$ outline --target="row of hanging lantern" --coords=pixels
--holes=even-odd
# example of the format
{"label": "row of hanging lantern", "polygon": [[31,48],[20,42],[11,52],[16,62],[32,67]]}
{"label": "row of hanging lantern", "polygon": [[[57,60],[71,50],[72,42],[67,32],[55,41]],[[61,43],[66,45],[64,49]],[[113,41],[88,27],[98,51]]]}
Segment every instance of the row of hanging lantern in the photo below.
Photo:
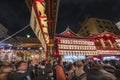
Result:
{"label": "row of hanging lantern", "polygon": [[71,40],[69,39],[60,39],[60,42],[58,43],[65,44],[71,44],[84,45],[94,45],[94,42],[90,41],[79,40],[75,39],[77,40],[73,39]]}
{"label": "row of hanging lantern", "polygon": [[106,55],[104,54],[109,55],[107,54],[112,55],[120,55],[120,51],[115,50],[117,51],[106,51],[102,50],[96,51],[73,51],[63,50],[59,50],[59,54],[62,55],[104,55],[102,54]]}
{"label": "row of hanging lantern", "polygon": [[32,59],[37,58],[35,59],[39,58],[39,54],[32,54],[31,57]]}
{"label": "row of hanging lantern", "polygon": [[120,55],[120,51],[116,50],[112,51],[108,50],[98,50],[98,53],[101,54],[105,54],[116,55]]}
{"label": "row of hanging lantern", "polygon": [[43,47],[15,47],[12,49],[17,50],[43,50]]}
{"label": "row of hanging lantern", "polygon": [[59,54],[62,55],[98,55],[96,51],[73,51],[63,50],[59,50]]}
{"label": "row of hanging lantern", "polygon": [[44,48],[42,47],[11,47],[7,46],[9,47],[5,47],[2,49],[7,50],[44,50]]}
{"label": "row of hanging lantern", "polygon": [[96,47],[94,46],[85,46],[73,45],[66,45],[60,44],[62,45],[58,45],[59,49],[69,49],[82,50],[96,50]]}
{"label": "row of hanging lantern", "polygon": [[37,53],[42,51],[40,50],[15,50],[15,52],[20,52],[24,53],[26,52]]}

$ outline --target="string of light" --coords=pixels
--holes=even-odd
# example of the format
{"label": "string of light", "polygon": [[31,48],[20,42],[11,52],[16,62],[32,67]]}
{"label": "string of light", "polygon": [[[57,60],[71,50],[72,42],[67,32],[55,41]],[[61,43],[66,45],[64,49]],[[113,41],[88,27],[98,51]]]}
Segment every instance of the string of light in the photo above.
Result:
{"label": "string of light", "polygon": [[9,36],[6,38],[0,41],[1,42],[3,42],[11,38],[24,30],[30,26],[30,24],[26,25],[25,27],[11,35],[12,36]]}

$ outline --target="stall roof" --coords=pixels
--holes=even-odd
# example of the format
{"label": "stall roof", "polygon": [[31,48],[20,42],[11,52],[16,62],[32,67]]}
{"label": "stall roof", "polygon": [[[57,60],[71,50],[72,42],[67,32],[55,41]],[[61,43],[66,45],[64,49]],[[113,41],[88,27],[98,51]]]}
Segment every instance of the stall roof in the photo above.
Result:
{"label": "stall roof", "polygon": [[28,43],[30,44],[25,43],[27,44],[20,44],[16,46],[19,47],[32,47],[32,46],[36,47],[41,46],[39,47],[43,46],[40,44],[36,44]]}
{"label": "stall roof", "polygon": [[5,46],[7,44],[0,42],[0,47],[3,46]]}
{"label": "stall roof", "polygon": [[36,38],[32,38],[22,37],[16,37],[16,39],[21,43],[16,46],[19,47],[32,47],[32,46],[36,47],[40,46],[41,47],[42,46],[40,41]]}
{"label": "stall roof", "polygon": [[17,40],[22,43],[32,43],[41,44],[41,43],[37,38],[33,38],[21,37],[16,37]]}

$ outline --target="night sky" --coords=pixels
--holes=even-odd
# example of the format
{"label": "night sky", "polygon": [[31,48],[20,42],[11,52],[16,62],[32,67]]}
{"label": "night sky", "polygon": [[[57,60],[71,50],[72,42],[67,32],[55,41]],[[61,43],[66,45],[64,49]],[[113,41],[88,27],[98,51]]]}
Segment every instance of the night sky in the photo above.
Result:
{"label": "night sky", "polygon": [[[77,33],[80,28],[81,23],[87,18],[90,17],[94,17],[108,19],[113,20],[111,21],[115,22],[119,20],[120,20],[120,0],[60,0],[59,12],[58,17],[58,21],[57,25],[56,32],[57,33],[63,32],[66,28],[68,26],[75,32]],[[30,20],[30,13],[26,5],[25,0],[0,0],[0,23],[4,25],[9,30],[8,34],[10,35],[16,32],[24,27],[28,24],[29,24]],[[18,35],[20,35],[24,36],[24,34],[33,34],[32,30],[29,28],[23,32]]]}
{"label": "night sky", "polygon": [[59,33],[65,30],[68,25],[73,31],[77,33],[80,28],[81,23],[87,18],[91,17],[95,17],[99,18],[108,19],[112,20],[114,22],[118,21],[120,18],[120,0],[61,0],[60,3],[59,11],[57,31],[55,32]]}
{"label": "night sky", "polygon": [[[8,27],[8,34],[10,35],[18,31],[24,27],[29,24],[30,20],[30,13],[25,2],[25,0],[0,0],[0,23],[3,24],[7,29]],[[31,30],[29,27],[28,30],[23,31],[22,33],[18,34],[18,35],[22,36],[20,35],[24,36],[24,34],[28,34],[32,31]]]}

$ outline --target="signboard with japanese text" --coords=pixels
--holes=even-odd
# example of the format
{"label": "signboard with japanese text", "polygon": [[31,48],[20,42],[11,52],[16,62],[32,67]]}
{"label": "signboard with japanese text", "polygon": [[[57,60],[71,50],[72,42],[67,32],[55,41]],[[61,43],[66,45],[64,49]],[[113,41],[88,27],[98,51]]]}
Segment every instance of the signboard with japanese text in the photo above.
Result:
{"label": "signboard with japanese text", "polygon": [[46,4],[44,0],[36,0],[33,5],[32,7],[31,18],[30,24],[34,32],[42,44],[42,45],[46,51],[47,43],[48,45],[49,41],[48,26],[47,20],[47,16],[45,12],[46,7],[45,9],[46,5]]}
{"label": "signboard with japanese text", "polygon": [[40,25],[36,15],[33,7],[32,8],[31,16],[30,25],[38,39],[39,39],[41,43],[44,48],[45,50],[46,48],[46,44],[41,28],[40,30]]}

